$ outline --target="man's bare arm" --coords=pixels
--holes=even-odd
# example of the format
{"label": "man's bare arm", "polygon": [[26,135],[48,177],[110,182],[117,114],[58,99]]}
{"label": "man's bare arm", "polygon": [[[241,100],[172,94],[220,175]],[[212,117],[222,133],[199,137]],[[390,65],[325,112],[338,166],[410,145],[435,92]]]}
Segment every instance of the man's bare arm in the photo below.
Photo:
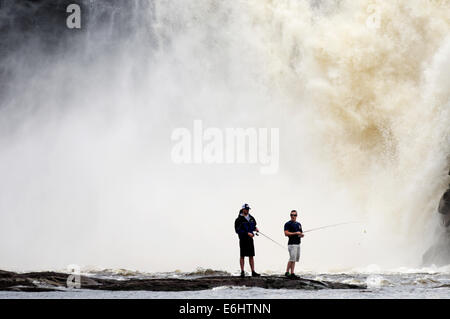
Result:
{"label": "man's bare arm", "polygon": [[290,232],[286,230],[284,232],[286,237],[290,236],[299,235],[300,237],[304,237],[304,234],[301,232]]}

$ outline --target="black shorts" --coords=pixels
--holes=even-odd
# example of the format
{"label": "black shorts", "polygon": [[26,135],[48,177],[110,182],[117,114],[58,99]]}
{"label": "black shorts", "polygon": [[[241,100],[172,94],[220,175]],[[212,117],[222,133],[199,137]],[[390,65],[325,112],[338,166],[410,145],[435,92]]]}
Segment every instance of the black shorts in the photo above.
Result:
{"label": "black shorts", "polygon": [[251,257],[255,256],[255,252],[254,247],[253,238],[249,237],[245,238],[240,238],[239,242],[240,250],[240,256],[243,257],[247,256]]}

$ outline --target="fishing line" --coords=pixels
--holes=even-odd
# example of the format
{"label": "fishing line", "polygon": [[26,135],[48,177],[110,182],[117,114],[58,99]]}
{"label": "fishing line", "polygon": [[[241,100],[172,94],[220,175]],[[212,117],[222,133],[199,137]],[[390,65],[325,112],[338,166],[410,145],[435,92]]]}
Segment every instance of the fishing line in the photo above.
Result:
{"label": "fishing line", "polygon": [[361,223],[359,222],[344,222],[346,223],[341,223],[329,225],[320,227],[314,228],[307,230],[303,231],[303,233],[310,232],[318,230],[332,227],[336,227],[336,226],[349,224],[356,223]]}
{"label": "fishing line", "polygon": [[[358,222],[344,222],[346,223],[341,223],[324,226],[318,227],[303,231],[303,233],[310,232],[322,229],[334,227],[342,225],[350,224],[355,223],[360,223]],[[262,235],[276,244],[285,250],[286,248],[286,247],[271,238],[260,231],[259,230],[256,234],[258,235],[258,233]]]}

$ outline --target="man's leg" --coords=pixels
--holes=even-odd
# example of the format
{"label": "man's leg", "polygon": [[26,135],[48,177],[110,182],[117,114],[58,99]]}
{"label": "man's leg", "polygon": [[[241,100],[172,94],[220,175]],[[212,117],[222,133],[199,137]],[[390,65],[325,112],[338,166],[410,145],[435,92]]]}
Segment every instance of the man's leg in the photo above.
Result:
{"label": "man's leg", "polygon": [[291,275],[293,273],[292,270],[293,258],[295,258],[293,247],[295,246],[291,245],[288,245],[289,259],[287,266],[286,272],[289,273],[290,271]]}
{"label": "man's leg", "polygon": [[289,261],[288,261],[287,265],[286,272],[290,272],[291,267],[291,263],[293,262]]}
{"label": "man's leg", "polygon": [[252,272],[254,272],[254,257],[252,256],[249,257],[249,262],[251,269]]}
{"label": "man's leg", "polygon": [[244,271],[244,264],[245,262],[244,257],[241,256],[240,259],[240,265],[241,271]]}
{"label": "man's leg", "polygon": [[294,274],[295,264],[295,262],[291,262],[291,274]]}
{"label": "man's leg", "polygon": [[294,246],[293,253],[294,251],[294,261],[292,261],[291,266],[291,274],[294,275],[295,265],[295,263],[299,261],[300,255],[300,246],[298,245],[299,246]]}

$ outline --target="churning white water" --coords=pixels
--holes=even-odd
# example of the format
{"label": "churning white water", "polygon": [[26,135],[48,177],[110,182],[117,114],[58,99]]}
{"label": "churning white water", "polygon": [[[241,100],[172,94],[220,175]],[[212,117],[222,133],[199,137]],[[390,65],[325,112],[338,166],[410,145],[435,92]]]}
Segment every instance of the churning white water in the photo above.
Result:
{"label": "churning white water", "polygon": [[[374,264],[384,268],[420,266],[422,254],[433,242],[438,228],[436,210],[439,198],[448,184],[450,108],[450,3],[444,0],[384,1],[304,1],[298,0],[170,1],[84,1],[82,31],[68,32],[48,51],[43,43],[54,29],[33,36],[23,48],[1,58],[2,68],[10,73],[0,104],[0,268],[16,270],[60,269],[69,264],[154,271],[190,270],[200,267],[235,271],[238,267],[238,241],[232,225],[241,205],[248,202],[262,232],[284,243],[283,228],[291,209],[297,209],[304,229],[348,221],[360,222],[306,234],[302,244],[302,260],[298,268],[317,271],[343,271]],[[195,119],[212,128],[279,128],[279,171],[274,175],[262,175],[257,164],[176,164],[171,160],[172,133],[177,127],[191,129]],[[257,270],[283,271],[288,253],[261,236],[255,240]],[[7,14],[0,11],[1,24],[22,12],[13,10]]]}

